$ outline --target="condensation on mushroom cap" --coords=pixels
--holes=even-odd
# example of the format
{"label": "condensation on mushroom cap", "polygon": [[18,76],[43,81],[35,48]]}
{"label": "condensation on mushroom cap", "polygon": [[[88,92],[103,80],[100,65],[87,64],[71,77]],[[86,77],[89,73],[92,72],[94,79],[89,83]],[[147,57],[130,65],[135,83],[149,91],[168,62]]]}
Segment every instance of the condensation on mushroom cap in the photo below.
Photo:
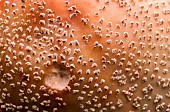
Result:
{"label": "condensation on mushroom cap", "polygon": [[71,74],[70,73],[68,69],[61,65],[58,66],[52,67],[51,67],[49,72],[45,78],[44,80],[46,85],[51,88],[54,89],[59,90],[63,90],[68,86],[70,79]]}

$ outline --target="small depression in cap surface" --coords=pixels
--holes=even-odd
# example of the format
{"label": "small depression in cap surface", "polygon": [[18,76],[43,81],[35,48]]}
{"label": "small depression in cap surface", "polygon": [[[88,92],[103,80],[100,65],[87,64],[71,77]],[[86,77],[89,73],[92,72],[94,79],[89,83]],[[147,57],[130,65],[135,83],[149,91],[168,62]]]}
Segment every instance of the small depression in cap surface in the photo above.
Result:
{"label": "small depression in cap surface", "polygon": [[70,73],[65,67],[60,65],[61,66],[57,66],[50,68],[50,72],[49,73],[45,78],[45,84],[49,87],[53,89],[59,90],[63,90],[64,89],[68,86],[70,79]]}

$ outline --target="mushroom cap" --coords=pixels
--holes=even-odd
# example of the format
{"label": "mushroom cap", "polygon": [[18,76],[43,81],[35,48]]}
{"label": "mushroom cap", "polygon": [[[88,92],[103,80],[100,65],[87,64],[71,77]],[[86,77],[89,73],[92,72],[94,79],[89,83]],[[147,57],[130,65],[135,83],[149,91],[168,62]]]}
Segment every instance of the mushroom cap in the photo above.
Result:
{"label": "mushroom cap", "polygon": [[54,1],[46,0],[0,0],[0,90],[0,111],[4,112],[9,111],[18,111],[63,112],[113,112],[139,112],[143,111],[150,112],[170,112],[170,59],[170,18],[170,2],[167,0],[162,1],[156,0],[83,0],[79,1],[75,0],[52,0]]}

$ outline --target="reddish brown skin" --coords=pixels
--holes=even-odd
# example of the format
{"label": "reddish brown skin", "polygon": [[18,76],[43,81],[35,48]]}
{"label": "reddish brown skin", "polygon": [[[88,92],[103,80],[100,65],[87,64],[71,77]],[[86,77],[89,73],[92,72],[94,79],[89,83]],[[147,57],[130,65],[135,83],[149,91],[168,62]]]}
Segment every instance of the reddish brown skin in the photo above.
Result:
{"label": "reddish brown skin", "polygon": [[[77,56],[72,53],[64,59],[58,58],[58,63],[55,63],[45,68],[42,63],[47,61],[51,61],[51,59],[47,58],[39,64],[34,63],[35,58],[40,57],[37,55],[32,57],[32,66],[38,66],[45,71],[45,74],[40,82],[33,80],[33,72],[31,72],[27,69],[24,69],[24,73],[30,74],[31,80],[27,82],[27,86],[21,89],[26,89],[30,88],[31,84],[35,84],[37,86],[33,93],[39,93],[41,97],[38,101],[41,102],[44,100],[51,100],[52,102],[49,107],[44,107],[37,103],[36,104],[40,109],[40,111],[46,110],[52,112],[54,107],[58,108],[59,112],[83,112],[83,109],[80,108],[80,103],[85,105],[84,109],[88,109],[92,108],[94,103],[92,100],[94,96],[99,96],[98,103],[102,103],[100,108],[96,108],[95,112],[97,112],[106,107],[107,108],[106,112],[111,112],[114,110],[109,110],[110,107],[105,106],[107,102],[111,101],[116,108],[115,112],[131,112],[129,111],[139,112],[141,111],[132,106],[133,100],[138,96],[143,97],[144,95],[142,89],[150,83],[155,90],[149,94],[155,98],[156,94],[160,94],[164,96],[163,101],[158,103],[165,102],[167,107],[169,100],[165,95],[170,89],[158,86],[157,82],[159,74],[163,78],[170,79],[170,58],[166,58],[167,65],[164,67],[169,70],[165,76],[162,72],[163,66],[158,65],[161,70],[158,72],[153,72],[154,66],[154,61],[159,63],[162,58],[159,58],[157,62],[152,56],[151,60],[153,60],[151,64],[139,64],[143,67],[139,74],[140,78],[134,82],[130,82],[130,78],[125,70],[127,62],[130,61],[132,64],[130,72],[134,74],[135,71],[138,70],[138,66],[135,68],[134,63],[139,59],[151,59],[149,58],[143,58],[144,52],[150,51],[154,57],[156,53],[162,54],[165,53],[168,57],[169,53],[167,50],[161,50],[157,47],[156,49],[152,50],[147,46],[143,51],[139,44],[140,42],[144,42],[146,45],[150,42],[156,43],[157,45],[164,44],[170,47],[170,38],[167,42],[163,41],[158,41],[154,40],[155,32],[153,31],[159,31],[160,27],[167,28],[169,25],[168,21],[169,15],[163,15],[161,12],[162,8],[158,8],[158,9],[148,6],[148,3],[155,0],[150,0],[146,1],[142,0],[135,2],[135,0],[127,0],[127,4],[130,4],[132,8],[132,11],[130,11],[131,16],[127,16],[126,7],[120,7],[117,0],[111,0],[110,5],[104,5],[107,7],[103,10],[99,10],[105,3],[101,0],[68,0],[69,4],[67,6],[66,1],[62,0],[44,0],[46,3],[45,9],[51,9],[56,16],[60,16],[64,24],[66,22],[72,26],[69,28],[63,28],[68,32],[74,29],[74,38],[62,37],[67,39],[67,43],[64,45],[72,50],[79,47],[81,51]],[[66,90],[61,91],[53,89],[45,85],[48,89],[44,91],[39,91],[40,86],[45,84],[43,79],[48,75],[52,68],[59,64],[60,65],[62,60],[66,60],[70,64],[74,64],[75,68],[70,72],[71,76],[75,76],[76,78],[70,81],[68,86],[72,89],[70,91]],[[111,60],[111,58],[115,58],[119,63],[121,58],[125,58],[124,65],[120,67],[118,64],[114,65],[105,64],[107,66],[106,70],[102,70],[102,65],[101,58],[106,52],[106,47],[119,49],[127,52],[127,54],[131,53],[135,53],[136,57],[132,60],[128,59],[128,55],[123,55],[117,56],[116,54],[112,55],[110,50],[109,52],[108,50],[109,56],[106,56],[107,60]],[[147,24],[153,22],[152,32],[146,30],[145,33],[139,32],[143,28],[147,28],[142,26],[142,22],[146,19],[144,17],[145,13],[139,14],[139,18],[135,18],[133,15],[133,11],[138,11],[141,4],[145,4],[149,11],[148,15],[152,18],[145,23]],[[8,89],[8,92],[12,93],[10,98],[4,101],[19,105],[28,106],[29,108],[36,103],[33,102],[25,103],[20,103],[18,96],[19,91],[20,87],[18,86],[14,89],[17,91],[13,91],[9,85],[0,85],[0,89],[4,88],[4,87]],[[124,75],[127,75],[127,84],[122,85],[117,81],[112,81],[110,78],[115,70],[122,70]],[[138,85],[138,89],[134,93],[132,97],[132,101],[128,101],[125,95],[121,91],[120,95],[116,94],[116,89],[124,90],[128,90],[128,88],[136,84]],[[111,39],[112,40],[111,44],[106,44],[107,37],[105,37],[107,33],[106,28],[110,28],[112,31],[121,33],[119,37],[114,37],[114,33]],[[166,23],[161,26],[156,26],[153,16],[154,11],[160,12],[160,18],[164,19]],[[105,36],[101,37],[100,37],[93,32],[98,28],[91,28],[92,23],[103,28],[101,32]],[[77,17],[70,18],[70,16],[73,12],[68,10],[68,8],[75,5],[77,10],[78,10],[82,13],[75,16]],[[144,100],[139,104],[143,105],[146,103],[150,105],[148,107],[151,111],[155,111],[156,106],[152,101]],[[89,77],[98,77],[91,73],[96,69],[100,69],[100,74],[97,79],[90,83],[88,81]],[[14,80],[12,82],[24,81],[22,73],[11,74],[14,76]],[[134,40],[136,49],[142,51],[142,55],[137,55],[136,51],[131,48],[128,48],[129,43]],[[144,39],[140,41],[136,37],[146,35],[153,35],[152,41],[147,41]],[[94,88],[94,83],[99,83],[101,79],[105,80],[104,84],[99,84],[99,87],[103,89],[102,93],[97,93],[98,88]],[[89,63],[85,66],[77,63],[77,58],[83,54],[83,61],[87,61]],[[69,47],[68,43],[74,40],[78,40],[80,45],[80,46]],[[99,48],[92,49],[95,41],[97,41],[103,45],[103,51]],[[58,91],[55,94],[48,97],[43,97],[43,93],[48,93],[48,90]],[[93,37],[89,39],[88,43],[85,43],[81,36],[85,35],[89,35],[90,33]],[[95,62],[98,66],[94,69],[90,67],[92,64],[88,59],[93,58]],[[79,93],[73,95],[73,90],[85,91],[86,92],[85,96]],[[139,22],[139,26],[135,26],[131,27],[129,25],[130,21]],[[129,19],[126,21],[128,25],[125,28],[120,21],[125,18]],[[123,107],[119,108],[116,104],[119,98],[123,103]],[[89,18],[89,22],[85,26],[82,21],[81,18]],[[123,40],[123,45],[122,45],[115,44],[115,40]],[[20,1],[12,0],[10,1],[17,3],[17,7],[19,8],[20,4],[24,4]],[[1,4],[3,4],[6,0],[1,0],[0,3],[0,10],[4,10],[4,8]],[[75,55],[75,60],[71,62],[67,59]],[[94,91],[92,97],[88,97],[87,94],[90,91]],[[77,100],[79,96],[84,96],[84,101],[79,101]],[[139,30],[137,36],[132,35],[135,29]],[[56,101],[54,99],[57,97],[63,98],[63,101]],[[104,18],[104,22],[102,24],[98,22],[100,18]],[[92,105],[87,105],[85,104],[88,100],[92,101]],[[111,28],[107,26],[108,21],[113,23]],[[149,69],[150,71],[147,75],[144,72],[145,68]],[[87,69],[91,70],[90,76],[85,73]],[[142,81],[141,77],[145,77],[149,79],[145,82]],[[81,75],[76,72],[80,69],[84,70]],[[107,100],[102,100],[102,96],[108,95]],[[38,24],[31,23],[32,26],[40,27],[40,25]],[[155,78],[154,80],[150,78],[151,74],[155,74]],[[161,35],[168,36],[170,35],[164,31]],[[104,86],[108,86],[110,88],[107,90],[103,90]],[[99,12],[99,16],[94,16],[94,12]],[[124,37],[124,32],[128,32],[128,37]],[[9,68],[4,68],[4,73],[8,72]],[[84,81],[79,81],[80,77],[85,77]],[[47,50],[48,54],[53,53],[47,48],[44,49]],[[82,88],[84,85],[88,85],[89,89]],[[121,25],[120,29],[116,28],[116,24]],[[74,86],[75,83],[80,83],[79,87]],[[26,95],[29,99],[35,95]],[[55,52],[58,54],[62,53],[62,50]],[[27,0],[25,4],[27,6],[30,2]],[[36,50],[38,55],[42,50]],[[66,106],[62,106],[62,102],[66,103]],[[40,17],[37,17],[37,21],[41,19]],[[113,92],[110,96],[109,91]],[[19,51],[18,47],[14,49]],[[11,68],[16,67],[13,64]],[[7,55],[12,56],[9,52]],[[0,65],[5,66],[2,62]],[[125,45],[125,49],[121,47]],[[23,61],[22,57],[19,61]],[[46,16],[45,20],[49,19]],[[23,67],[27,66],[24,63]],[[166,8],[170,7],[168,4]],[[26,46],[30,44],[25,43]],[[162,112],[166,110],[163,108]],[[57,42],[52,45],[58,44]],[[12,7],[8,8],[12,10]],[[22,33],[18,34],[22,36]],[[62,67],[66,67],[63,64]],[[61,103],[60,107],[58,103]],[[164,0],[167,2],[169,0]],[[0,57],[3,59],[5,57]],[[69,67],[67,68],[69,72]],[[0,80],[2,77],[0,75]],[[25,111],[24,109],[20,111]],[[2,50],[0,47],[0,51]]]}

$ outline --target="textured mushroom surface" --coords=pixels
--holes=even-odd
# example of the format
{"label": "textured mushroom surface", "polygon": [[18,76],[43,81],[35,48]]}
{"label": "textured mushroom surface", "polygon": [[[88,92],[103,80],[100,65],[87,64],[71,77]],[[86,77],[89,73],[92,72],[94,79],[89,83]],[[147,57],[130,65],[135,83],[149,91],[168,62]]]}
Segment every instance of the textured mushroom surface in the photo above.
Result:
{"label": "textured mushroom surface", "polygon": [[53,112],[170,112],[170,0],[78,0],[13,0],[0,0],[0,112]]}

